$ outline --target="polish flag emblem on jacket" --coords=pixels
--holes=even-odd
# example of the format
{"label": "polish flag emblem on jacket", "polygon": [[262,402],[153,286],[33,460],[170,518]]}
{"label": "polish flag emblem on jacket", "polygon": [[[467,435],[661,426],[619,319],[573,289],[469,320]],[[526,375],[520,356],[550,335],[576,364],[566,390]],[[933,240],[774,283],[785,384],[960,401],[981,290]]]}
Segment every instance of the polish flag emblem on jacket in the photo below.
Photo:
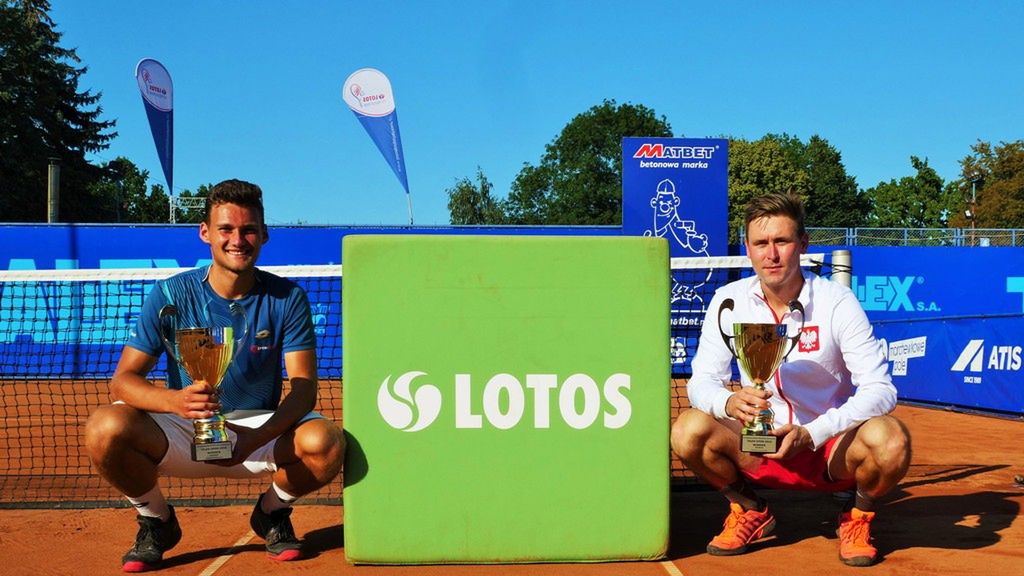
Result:
{"label": "polish flag emblem on jacket", "polygon": [[820,350],[819,333],[817,326],[805,326],[800,335],[798,348],[800,352],[812,352]]}

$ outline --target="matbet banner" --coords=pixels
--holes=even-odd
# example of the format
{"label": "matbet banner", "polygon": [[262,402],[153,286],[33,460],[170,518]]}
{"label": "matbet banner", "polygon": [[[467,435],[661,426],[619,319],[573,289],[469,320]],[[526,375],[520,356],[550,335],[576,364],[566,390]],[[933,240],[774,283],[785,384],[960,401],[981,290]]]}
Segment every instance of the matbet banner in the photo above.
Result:
{"label": "matbet banner", "polygon": [[1021,384],[1024,370],[1024,313],[987,317],[922,319],[910,321],[875,322],[875,331],[887,350],[893,380],[901,400],[920,401],[980,410],[1024,414],[1024,388]]}
{"label": "matbet banner", "polygon": [[168,195],[173,195],[173,88],[170,74],[161,63],[153,59],[145,58],[137,64],[135,73],[137,82],[143,101],[154,141],[168,188]]}
{"label": "matbet banner", "polygon": [[[622,149],[623,181],[623,235],[666,238],[671,257],[725,256],[728,252],[728,139],[623,138]],[[710,278],[710,272],[704,276],[673,274],[671,290],[671,323],[674,328],[671,341],[673,373],[689,373],[688,363],[696,349],[698,338],[696,330],[685,330],[690,336],[683,336],[683,328],[701,326],[707,303],[702,295],[704,285]]]}

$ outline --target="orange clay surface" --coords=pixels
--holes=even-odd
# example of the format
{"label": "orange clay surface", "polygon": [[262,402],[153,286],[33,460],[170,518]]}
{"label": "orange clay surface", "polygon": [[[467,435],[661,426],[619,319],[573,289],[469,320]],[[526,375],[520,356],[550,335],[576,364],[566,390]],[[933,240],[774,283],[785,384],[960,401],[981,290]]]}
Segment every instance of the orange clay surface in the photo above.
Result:
{"label": "orange clay surface", "polygon": [[[266,559],[261,540],[252,536],[248,526],[249,506],[177,509],[184,532],[182,542],[165,556],[164,575],[288,574],[389,576],[480,575],[666,575],[771,574],[790,576],[829,574],[913,575],[940,574],[944,576],[1024,574],[1024,523],[1021,518],[1024,488],[1014,482],[1015,475],[1024,475],[1024,422],[901,405],[895,412],[910,428],[915,446],[910,473],[879,509],[873,531],[882,560],[871,568],[849,568],[838,562],[835,520],[840,504],[829,494],[764,491],[779,521],[774,535],[754,545],[745,556],[711,557],[705,551],[706,542],[719,531],[727,506],[717,493],[692,489],[673,493],[671,504],[671,543],[665,561],[588,564],[381,566],[352,566],[345,560],[343,508],[335,506],[298,506],[292,518],[298,534],[304,538],[310,558],[280,565]],[[120,557],[130,545],[137,529],[132,512],[126,509],[89,510],[0,510],[0,573],[8,576],[52,574],[120,574]],[[424,534],[424,538],[445,538],[444,534]]]}

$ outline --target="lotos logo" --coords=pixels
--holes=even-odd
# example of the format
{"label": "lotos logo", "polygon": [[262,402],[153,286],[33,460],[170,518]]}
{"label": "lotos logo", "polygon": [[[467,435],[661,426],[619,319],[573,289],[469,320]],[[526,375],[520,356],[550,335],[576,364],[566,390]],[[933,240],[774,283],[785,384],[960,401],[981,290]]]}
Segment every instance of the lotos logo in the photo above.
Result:
{"label": "lotos logo", "polygon": [[396,379],[393,386],[390,386],[390,375],[385,378],[378,392],[378,409],[385,422],[394,428],[409,432],[419,431],[430,425],[438,416],[441,406],[441,394],[438,388],[430,384],[422,384],[413,393],[410,389],[412,381],[426,373],[413,371],[403,374]]}
{"label": "lotos logo", "polygon": [[[551,429],[552,414],[557,413],[565,424],[574,429],[586,429],[600,421],[605,429],[623,428],[630,421],[632,406],[625,392],[631,388],[631,376],[620,373],[609,376],[602,385],[586,374],[573,374],[563,379],[554,374],[525,374],[525,384],[512,374],[502,373],[491,377],[484,386],[481,395],[474,394],[472,376],[468,374],[454,374],[454,429],[482,429],[485,422],[492,428],[505,430],[518,426],[524,419],[531,420],[535,429]],[[411,387],[413,380],[427,373],[412,370],[399,376],[391,387],[391,376],[386,377],[378,391],[378,408],[383,419],[391,427],[408,432],[423,430],[437,420],[442,402],[442,391],[434,385],[422,384],[413,391]],[[532,418],[527,412],[527,399],[532,402]]]}

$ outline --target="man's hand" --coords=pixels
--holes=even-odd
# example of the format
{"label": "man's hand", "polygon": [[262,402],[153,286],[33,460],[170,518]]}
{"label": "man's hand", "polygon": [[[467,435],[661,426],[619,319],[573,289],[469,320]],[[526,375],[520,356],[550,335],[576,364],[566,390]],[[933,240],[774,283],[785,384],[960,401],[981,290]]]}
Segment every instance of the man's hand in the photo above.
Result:
{"label": "man's hand", "polygon": [[229,467],[244,462],[252,453],[266,442],[257,432],[257,430],[229,422],[225,422],[226,427],[237,434],[232,446],[232,456],[230,459],[211,461],[210,463],[225,467]]}
{"label": "man's hand", "polygon": [[190,385],[178,391],[173,402],[173,412],[185,418],[192,419],[199,419],[211,417],[220,407],[215,388],[203,380],[196,380]]}
{"label": "man's hand", "polygon": [[726,403],[725,410],[727,415],[746,425],[752,423],[757,415],[763,410],[769,407],[768,399],[773,395],[769,390],[760,390],[753,387],[744,387],[730,396]]}
{"label": "man's hand", "polygon": [[780,444],[776,453],[763,455],[766,459],[785,460],[805,450],[809,450],[813,449],[813,441],[808,431],[802,426],[787,423],[773,430],[772,434],[780,439]]}

